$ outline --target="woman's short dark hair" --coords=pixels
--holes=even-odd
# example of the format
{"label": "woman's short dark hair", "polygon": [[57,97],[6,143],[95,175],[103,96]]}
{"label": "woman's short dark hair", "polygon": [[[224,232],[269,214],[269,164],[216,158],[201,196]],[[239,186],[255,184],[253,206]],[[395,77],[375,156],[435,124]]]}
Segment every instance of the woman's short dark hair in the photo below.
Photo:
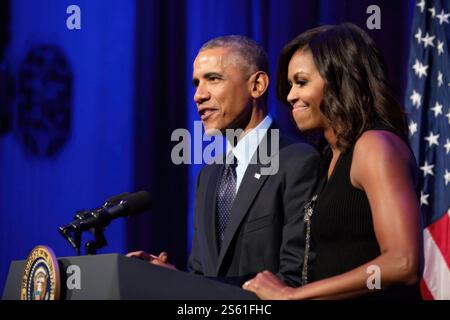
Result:
{"label": "woman's short dark hair", "polygon": [[277,96],[285,104],[289,106],[287,97],[291,88],[288,81],[288,65],[295,52],[299,50],[310,50],[317,68],[325,83],[323,99],[320,108],[322,113],[335,133],[338,141],[338,148],[345,152],[349,147],[355,143],[358,137],[376,121],[380,121],[395,130],[406,140],[407,134],[406,118],[401,105],[396,98],[388,82],[387,70],[382,56],[372,39],[360,28],[349,22],[335,26],[327,25],[308,30],[295,38],[288,44],[283,49],[279,59],[277,77]]}

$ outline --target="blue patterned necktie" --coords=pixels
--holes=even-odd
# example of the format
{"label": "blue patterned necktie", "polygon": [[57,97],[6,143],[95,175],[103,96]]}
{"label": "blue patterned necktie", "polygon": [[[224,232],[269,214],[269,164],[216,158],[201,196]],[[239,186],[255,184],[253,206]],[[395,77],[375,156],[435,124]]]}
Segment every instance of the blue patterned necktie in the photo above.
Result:
{"label": "blue patterned necktie", "polygon": [[224,234],[227,226],[230,219],[231,210],[236,194],[236,160],[233,156],[232,160],[228,160],[224,166],[222,174],[219,182],[217,194],[216,222],[216,226],[217,242],[219,253],[224,238]]}

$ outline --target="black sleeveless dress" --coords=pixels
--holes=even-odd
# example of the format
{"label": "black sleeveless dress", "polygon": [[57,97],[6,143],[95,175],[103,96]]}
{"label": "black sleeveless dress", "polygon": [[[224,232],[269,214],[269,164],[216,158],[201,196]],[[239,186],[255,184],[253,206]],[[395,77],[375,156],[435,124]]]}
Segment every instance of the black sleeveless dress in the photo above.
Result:
{"label": "black sleeveless dress", "polygon": [[[364,264],[380,255],[380,249],[375,235],[369,202],[365,193],[352,185],[350,179],[350,172],[354,146],[345,153],[339,156],[334,169],[326,185],[318,198],[314,212],[311,219],[311,235],[312,247],[316,254],[316,258],[312,266],[311,280],[316,281],[344,273]],[[393,298],[402,299],[421,299],[419,284],[411,286],[399,285],[389,287],[385,290],[378,290],[362,297],[366,299],[389,299]],[[385,130],[396,133],[393,130],[381,125],[375,126],[370,130]]]}

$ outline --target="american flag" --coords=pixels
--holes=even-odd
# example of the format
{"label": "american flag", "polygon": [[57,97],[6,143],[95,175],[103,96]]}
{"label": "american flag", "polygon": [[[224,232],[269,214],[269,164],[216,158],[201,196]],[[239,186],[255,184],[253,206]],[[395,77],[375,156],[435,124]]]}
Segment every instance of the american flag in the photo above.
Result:
{"label": "american flag", "polygon": [[421,287],[423,299],[450,299],[450,51],[450,0],[420,0],[415,3],[409,63],[408,87],[406,93],[406,110],[409,116],[409,137],[420,171],[420,203],[424,221],[424,244],[425,264]]}

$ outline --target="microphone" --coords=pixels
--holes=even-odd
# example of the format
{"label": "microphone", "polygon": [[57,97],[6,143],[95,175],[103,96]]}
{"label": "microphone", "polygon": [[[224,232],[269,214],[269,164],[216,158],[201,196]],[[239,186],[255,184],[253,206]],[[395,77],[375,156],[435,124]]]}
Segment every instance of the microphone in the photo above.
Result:
{"label": "microphone", "polygon": [[[130,193],[126,192],[125,192],[107,199],[101,208],[95,210],[98,210],[111,207],[115,205],[116,205]],[[77,211],[74,217],[72,218],[75,220],[83,220],[87,218],[92,215],[92,210],[80,210],[82,211]]]}
{"label": "microphone", "polygon": [[129,217],[147,210],[151,208],[151,203],[149,193],[146,191],[141,191],[131,194],[125,193],[111,198],[106,201],[104,206],[96,210],[84,211],[81,214],[77,213],[75,217],[76,219],[63,228],[68,228],[74,231],[86,231],[95,227],[103,228],[109,225],[112,220],[121,217]]}
{"label": "microphone", "polygon": [[149,193],[146,191],[140,191],[135,193],[130,194],[126,192],[110,198],[106,200],[102,207],[92,210],[83,210],[76,213],[73,221],[66,225],[59,228],[59,232],[79,253],[79,243],[81,239],[81,232],[95,229],[96,232],[101,230],[110,224],[112,220],[121,217],[130,217],[147,210],[152,206]]}

